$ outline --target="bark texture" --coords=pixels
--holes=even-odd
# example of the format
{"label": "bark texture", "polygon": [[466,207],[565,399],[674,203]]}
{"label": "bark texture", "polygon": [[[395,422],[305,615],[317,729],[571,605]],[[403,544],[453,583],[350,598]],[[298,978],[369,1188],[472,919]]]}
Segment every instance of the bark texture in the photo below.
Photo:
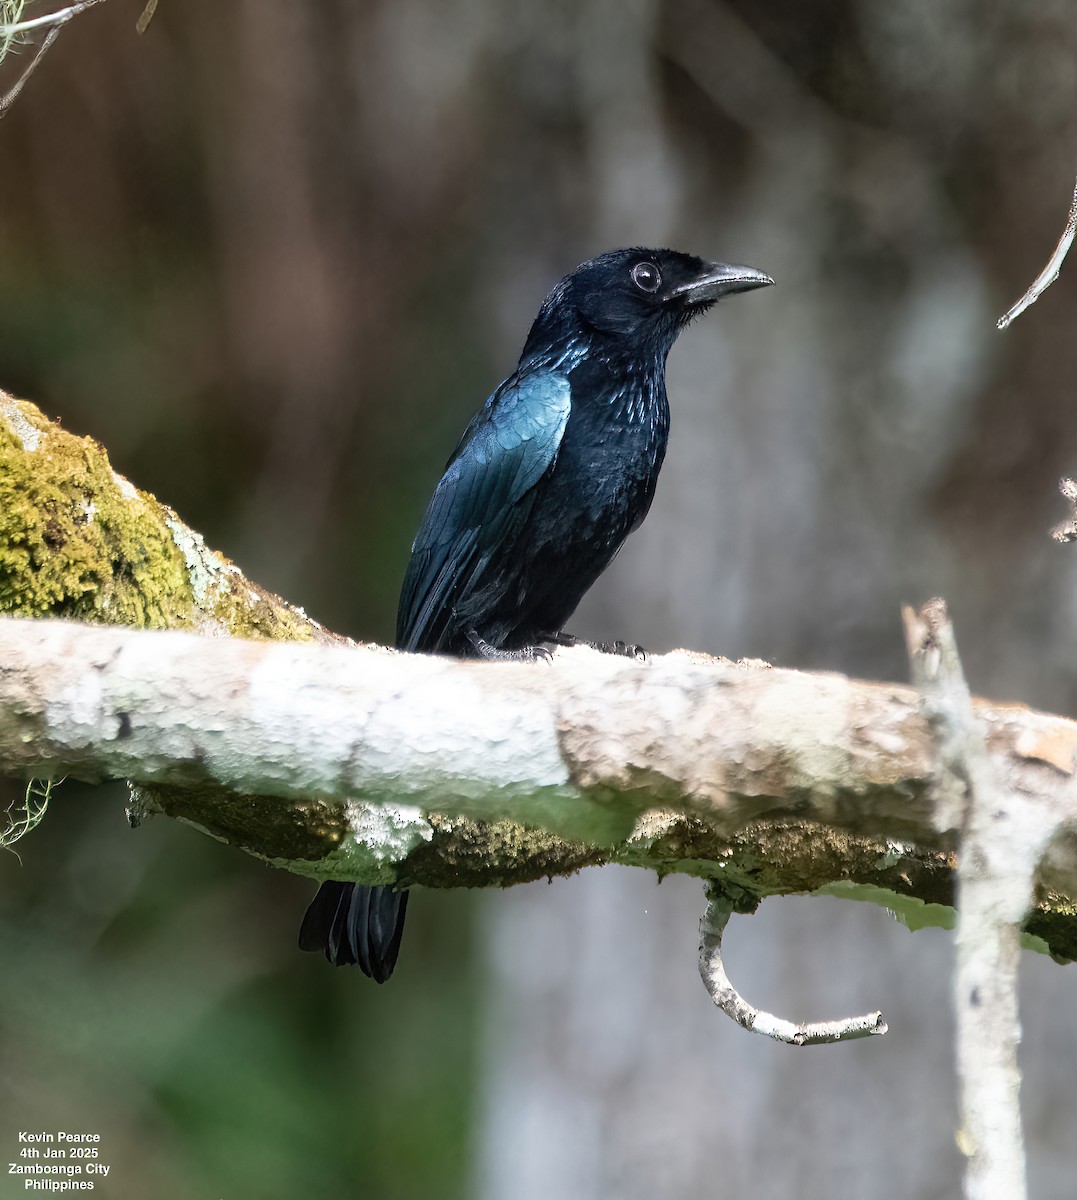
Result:
{"label": "bark texture", "polygon": [[[956,832],[936,783],[936,757],[930,728],[913,689],[716,660],[682,651],[637,663],[574,647],[544,664],[485,664],[400,654],[375,647],[301,646],[5,618],[0,632],[0,761],[28,777],[125,778],[139,788],[139,809],[165,811],[289,870],[313,877],[435,886],[505,885],[607,861],[705,876],[744,911],[769,894],[856,889],[922,923],[921,905],[951,905]],[[1015,707],[979,703],[976,709],[998,777],[1053,833],[1040,866],[1036,907],[1025,925],[1059,958],[1077,958],[1077,847],[1066,826],[1077,814],[1073,777],[1077,723]]]}

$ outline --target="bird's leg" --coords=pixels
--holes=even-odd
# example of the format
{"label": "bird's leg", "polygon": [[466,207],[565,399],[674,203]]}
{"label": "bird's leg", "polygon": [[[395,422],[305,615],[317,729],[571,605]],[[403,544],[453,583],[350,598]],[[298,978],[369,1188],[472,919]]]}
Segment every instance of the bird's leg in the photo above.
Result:
{"label": "bird's leg", "polygon": [[645,660],[648,652],[641,646],[618,640],[611,642],[601,642],[583,641],[574,635],[563,631],[546,639],[551,643],[558,646],[586,645],[590,648],[602,653],[611,654]]}
{"label": "bird's leg", "polygon": [[551,652],[543,645],[526,646],[516,650],[504,650],[491,645],[477,634],[476,630],[469,630],[466,637],[480,658],[486,661],[505,662],[522,662],[549,661],[552,657]]}

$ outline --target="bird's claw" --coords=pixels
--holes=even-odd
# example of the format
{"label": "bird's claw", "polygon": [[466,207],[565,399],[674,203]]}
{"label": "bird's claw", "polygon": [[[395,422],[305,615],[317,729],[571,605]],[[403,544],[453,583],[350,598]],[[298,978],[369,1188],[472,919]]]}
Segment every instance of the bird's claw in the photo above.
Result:
{"label": "bird's claw", "polygon": [[647,651],[641,646],[619,640],[608,642],[602,642],[582,641],[574,635],[562,631],[546,639],[551,645],[568,647],[583,644],[599,652],[633,658],[644,661],[648,658]]}
{"label": "bird's claw", "polygon": [[551,661],[553,656],[551,651],[548,647],[541,645],[526,646],[515,650],[506,650],[493,646],[478,635],[476,631],[470,629],[467,634],[468,641],[482,660],[496,662],[520,662]]}
{"label": "bird's claw", "polygon": [[633,658],[643,662],[647,659],[647,651],[639,644],[627,643],[621,640],[616,640],[612,642],[590,643],[591,647],[603,653]]}

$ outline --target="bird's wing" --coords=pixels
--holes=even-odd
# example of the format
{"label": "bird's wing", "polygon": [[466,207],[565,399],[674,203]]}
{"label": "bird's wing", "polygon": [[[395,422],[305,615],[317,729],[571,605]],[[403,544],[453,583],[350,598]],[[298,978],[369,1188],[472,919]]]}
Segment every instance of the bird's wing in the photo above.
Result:
{"label": "bird's wing", "polygon": [[469,425],[431,499],[414,542],[398,611],[397,646],[413,650],[436,650],[462,590],[481,573],[492,552],[522,525],[531,507],[531,491],[555,461],[569,415],[571,391],[567,375],[547,370],[512,377],[499,387]]}

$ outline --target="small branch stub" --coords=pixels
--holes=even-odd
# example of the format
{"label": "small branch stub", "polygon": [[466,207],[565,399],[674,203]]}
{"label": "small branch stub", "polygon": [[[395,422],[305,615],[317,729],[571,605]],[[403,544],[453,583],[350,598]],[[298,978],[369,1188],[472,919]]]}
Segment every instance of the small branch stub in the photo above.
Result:
{"label": "small branch stub", "polygon": [[754,1007],[741,996],[728,979],[722,959],[722,938],[732,912],[732,906],[715,889],[707,887],[707,908],[700,924],[701,936],[699,955],[700,975],[713,1001],[718,1007],[746,1030],[765,1035],[783,1043],[798,1046],[825,1044],[884,1034],[888,1030],[880,1011],[832,1021],[794,1023]]}
{"label": "small branch stub", "polygon": [[1064,498],[1069,502],[1071,510],[1071,516],[1065,521],[1059,523],[1050,530],[1050,534],[1053,539],[1061,543],[1066,544],[1077,541],[1077,481],[1071,478],[1063,477],[1059,482],[1059,489]]}

